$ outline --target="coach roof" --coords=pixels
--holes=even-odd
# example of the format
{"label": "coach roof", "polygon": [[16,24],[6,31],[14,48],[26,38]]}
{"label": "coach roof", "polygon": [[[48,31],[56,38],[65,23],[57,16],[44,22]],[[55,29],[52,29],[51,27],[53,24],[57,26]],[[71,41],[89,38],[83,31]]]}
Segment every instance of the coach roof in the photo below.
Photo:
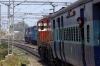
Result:
{"label": "coach roof", "polygon": [[88,2],[92,0],[80,0],[78,1],[77,1],[74,3],[62,9],[61,9],[58,11],[52,14],[51,18],[53,19],[53,18],[62,14],[66,12],[67,11],[79,6]]}

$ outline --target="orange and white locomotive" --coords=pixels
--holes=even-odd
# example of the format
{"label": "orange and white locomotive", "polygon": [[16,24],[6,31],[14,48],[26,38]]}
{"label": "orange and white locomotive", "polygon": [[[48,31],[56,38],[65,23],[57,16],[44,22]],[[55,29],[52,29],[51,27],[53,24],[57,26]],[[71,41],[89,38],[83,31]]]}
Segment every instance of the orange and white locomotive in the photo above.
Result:
{"label": "orange and white locomotive", "polygon": [[37,40],[38,46],[38,52],[41,58],[47,61],[51,62],[52,58],[51,57],[53,56],[51,48],[52,45],[51,44],[52,37],[51,28],[51,23],[49,17],[46,17],[42,19],[37,22],[38,30],[38,42]]}

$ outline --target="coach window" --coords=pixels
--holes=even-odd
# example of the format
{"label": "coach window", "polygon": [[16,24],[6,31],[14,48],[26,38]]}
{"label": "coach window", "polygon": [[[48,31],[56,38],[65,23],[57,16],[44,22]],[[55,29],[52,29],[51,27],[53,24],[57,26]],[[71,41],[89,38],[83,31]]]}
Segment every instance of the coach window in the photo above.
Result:
{"label": "coach window", "polygon": [[67,35],[67,39],[69,42],[69,29],[68,27]]}
{"label": "coach window", "polygon": [[69,26],[68,33],[68,39],[70,42],[71,36],[70,32],[71,34],[70,29],[70,28]]}
{"label": "coach window", "polygon": [[64,40],[66,40],[66,28],[64,28]]}
{"label": "coach window", "polygon": [[81,34],[80,29],[78,29],[78,33],[79,43],[81,40]]}
{"label": "coach window", "polygon": [[90,28],[88,24],[87,26],[87,42],[89,43],[90,38],[89,33],[90,35],[90,29],[89,31]]}
{"label": "coach window", "polygon": [[65,40],[67,40],[67,28],[65,28]]}
{"label": "coach window", "polygon": [[73,27],[71,27],[71,41],[73,41]]}
{"label": "coach window", "polygon": [[44,29],[44,25],[43,20],[40,24],[41,31],[42,30]]}
{"label": "coach window", "polygon": [[56,30],[57,34],[57,41],[58,39],[58,29]]}
{"label": "coach window", "polygon": [[68,39],[68,28],[66,28],[66,42]]}
{"label": "coach window", "polygon": [[69,28],[67,28],[67,42],[69,39]]}
{"label": "coach window", "polygon": [[76,25],[76,41],[78,41],[78,29]]}
{"label": "coach window", "polygon": [[55,29],[55,20],[53,20],[53,29]]}
{"label": "coach window", "polygon": [[73,36],[75,42],[75,27],[73,27]]}
{"label": "coach window", "polygon": [[61,25],[63,28],[63,16],[61,16]]}
{"label": "coach window", "polygon": [[62,30],[60,28],[60,40],[62,40]]}
{"label": "coach window", "polygon": [[59,38],[57,39],[61,39],[61,35],[60,28],[60,18],[57,18],[56,20],[58,24],[58,29],[59,35],[58,33],[59,37],[58,35]]}
{"label": "coach window", "polygon": [[58,26],[60,29],[60,18],[57,18]]}

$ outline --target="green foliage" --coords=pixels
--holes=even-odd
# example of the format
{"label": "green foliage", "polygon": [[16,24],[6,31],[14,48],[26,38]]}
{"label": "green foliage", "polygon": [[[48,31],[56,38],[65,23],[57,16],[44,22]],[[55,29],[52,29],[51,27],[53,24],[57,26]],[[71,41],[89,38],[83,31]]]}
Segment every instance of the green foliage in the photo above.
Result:
{"label": "green foliage", "polygon": [[0,45],[0,49],[3,49],[8,47],[6,42],[2,42]]}
{"label": "green foliage", "polygon": [[21,66],[21,64],[26,64],[26,65],[30,63],[28,62],[26,54],[22,55],[17,55],[17,53],[15,53],[12,55],[7,55],[8,53],[8,46],[6,42],[2,42],[4,43],[0,44],[0,66]]}
{"label": "green foliage", "polygon": [[27,57],[25,56],[21,56],[23,57],[19,57],[19,65],[22,64],[27,64],[25,65],[29,64],[29,61],[27,61]]}
{"label": "green foliage", "polygon": [[26,65],[30,63],[27,61],[27,57],[24,56],[22,57],[17,56],[13,55],[9,55],[7,56],[6,56],[5,60],[4,60],[0,62],[0,66],[21,66],[21,64],[26,64]]}
{"label": "green foliage", "polygon": [[17,56],[13,55],[9,55],[9,57],[8,55],[4,61],[1,61],[0,66],[18,66],[18,60]]}
{"label": "green foliage", "polygon": [[3,60],[8,53],[8,48],[7,50],[8,45],[4,42],[1,44],[0,45],[0,60]]}

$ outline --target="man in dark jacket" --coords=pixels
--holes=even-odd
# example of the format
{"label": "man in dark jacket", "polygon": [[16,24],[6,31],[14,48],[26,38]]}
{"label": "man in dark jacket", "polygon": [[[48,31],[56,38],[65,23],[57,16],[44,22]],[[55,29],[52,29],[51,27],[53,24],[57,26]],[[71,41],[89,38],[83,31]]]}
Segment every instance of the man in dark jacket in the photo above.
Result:
{"label": "man in dark jacket", "polygon": [[81,33],[82,41],[84,41],[84,22],[82,18],[83,17],[78,17],[77,19],[77,23],[78,22]]}
{"label": "man in dark jacket", "polygon": [[82,43],[82,53],[84,64],[85,62],[85,51],[84,38],[84,19],[83,21],[82,17],[78,17],[77,19],[77,23],[78,22],[81,33]]}

